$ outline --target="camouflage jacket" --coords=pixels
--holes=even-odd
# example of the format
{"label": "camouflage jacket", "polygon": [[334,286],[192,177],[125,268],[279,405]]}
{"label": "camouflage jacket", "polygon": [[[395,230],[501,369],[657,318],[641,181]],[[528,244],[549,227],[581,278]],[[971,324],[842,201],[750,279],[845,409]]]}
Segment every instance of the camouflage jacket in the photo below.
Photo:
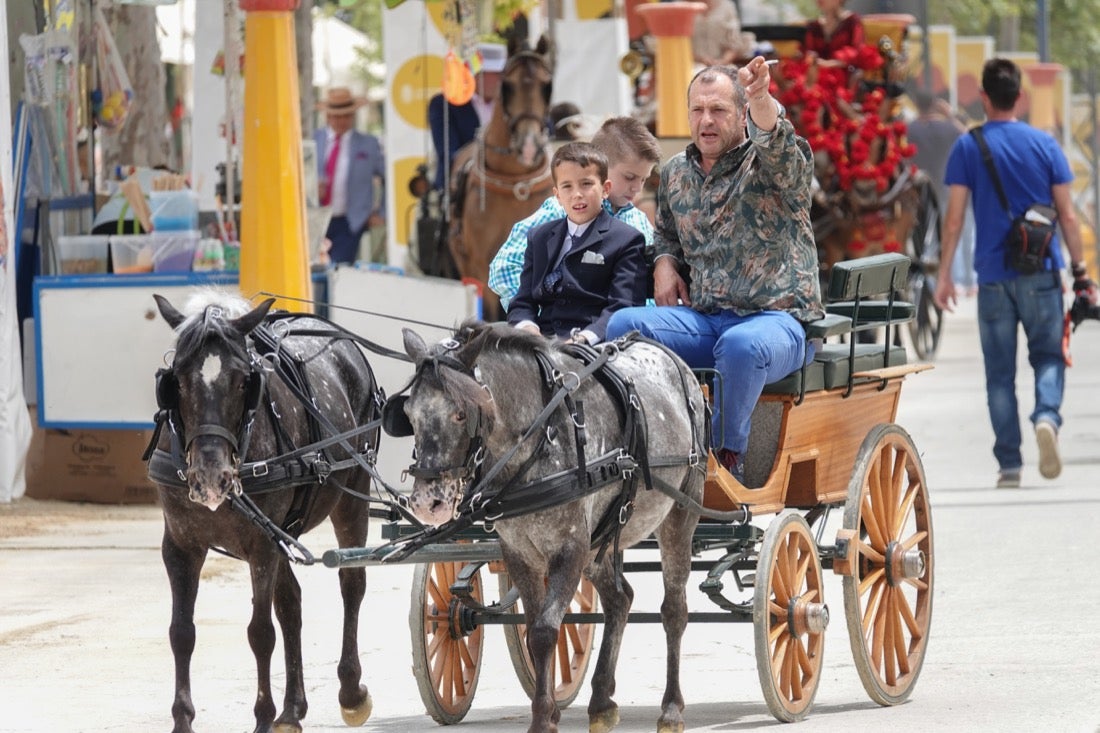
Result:
{"label": "camouflage jacket", "polygon": [[797,136],[790,122],[781,116],[774,131],[762,131],[748,121],[749,139],[717,160],[708,175],[702,172],[700,153],[693,143],[671,159],[661,170],[654,246],[655,256],[671,255],[690,267],[690,296],[695,309],[705,313],[728,309],[742,315],[762,310],[784,310],[803,322],[822,318],[817,251],[810,220],[811,188],[813,165],[811,149],[805,140]]}

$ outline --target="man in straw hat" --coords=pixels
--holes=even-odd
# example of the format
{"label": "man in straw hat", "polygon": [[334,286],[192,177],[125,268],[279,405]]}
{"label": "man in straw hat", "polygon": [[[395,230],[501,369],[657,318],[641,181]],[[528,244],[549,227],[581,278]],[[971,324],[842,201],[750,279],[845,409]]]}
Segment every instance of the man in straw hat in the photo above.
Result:
{"label": "man in straw hat", "polygon": [[492,43],[480,43],[477,47],[480,68],[475,75],[476,84],[474,95],[467,104],[457,105],[446,102],[442,93],[434,95],[429,102],[428,119],[436,155],[436,172],[434,183],[436,189],[442,190],[450,171],[450,166],[457,151],[475,138],[478,129],[489,122],[500,87],[501,77],[507,58],[507,50],[504,45]]}
{"label": "man in straw hat", "polygon": [[[321,205],[331,207],[331,219],[325,236],[330,242],[329,257],[333,264],[355,262],[358,256],[361,237],[368,227],[383,223],[385,169],[382,148],[377,138],[353,129],[356,111],[367,102],[365,98],[354,96],[347,87],[332,87],[317,106],[326,114],[326,126],[315,131]],[[376,197],[374,177],[379,178],[379,189]]]}

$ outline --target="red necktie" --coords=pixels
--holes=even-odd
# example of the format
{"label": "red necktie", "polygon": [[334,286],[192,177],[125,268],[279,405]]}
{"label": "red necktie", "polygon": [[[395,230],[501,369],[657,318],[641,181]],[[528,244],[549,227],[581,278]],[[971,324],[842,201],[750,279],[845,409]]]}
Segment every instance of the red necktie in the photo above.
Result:
{"label": "red necktie", "polygon": [[321,199],[321,205],[326,206],[330,205],[332,196],[336,167],[340,152],[342,136],[335,136],[335,142],[330,151],[325,166],[325,185]]}

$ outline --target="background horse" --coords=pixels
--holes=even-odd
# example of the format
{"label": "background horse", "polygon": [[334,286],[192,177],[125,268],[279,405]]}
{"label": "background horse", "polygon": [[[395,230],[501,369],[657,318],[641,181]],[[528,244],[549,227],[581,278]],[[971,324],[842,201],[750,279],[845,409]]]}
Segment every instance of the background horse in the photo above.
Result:
{"label": "background horse", "polygon": [[[658,731],[683,731],[683,700],[679,684],[680,642],[688,620],[685,587],[690,570],[691,539],[699,514],[676,503],[672,497],[701,499],[703,485],[705,410],[696,379],[682,361],[663,348],[640,340],[620,350],[608,344],[616,377],[636,391],[625,402],[603,386],[612,371],[585,378],[585,365],[562,347],[505,326],[467,322],[452,339],[430,349],[416,333],[405,330],[405,349],[418,366],[404,409],[414,431],[417,462],[408,472],[416,478],[409,503],[419,519],[434,526],[446,522],[472,500],[467,491],[499,500],[503,517],[495,519],[506,569],[521,594],[535,679],[530,732],[556,731],[560,713],[553,697],[551,663],[561,621],[584,573],[592,579],[605,609],[605,631],[592,683],[593,692],[588,709],[591,732],[609,731],[620,719],[613,695],[618,652],[634,592],[613,560],[619,551],[655,533],[660,546],[665,595],[661,610],[667,641],[667,674]],[[600,460],[627,450],[641,463],[647,457],[653,479],[665,491],[640,488]],[[543,424],[537,418],[547,404],[531,397],[567,388],[570,396]],[[515,506],[528,500],[540,502],[536,515]],[[600,487],[592,478],[609,470],[613,480]],[[608,522],[615,529],[605,545],[598,539]],[[634,424],[645,438],[639,448],[628,426]],[[495,466],[489,470],[490,480],[481,481],[481,466]],[[632,478],[638,482],[646,471],[639,468]],[[558,474],[553,485],[540,480]],[[547,382],[546,375],[556,375],[557,385]],[[538,440],[521,440],[528,431]],[[700,461],[689,466],[689,455]]]}
{"label": "background horse", "polygon": [[[502,74],[500,91],[489,122],[480,132],[477,139],[460,150],[455,156],[451,184],[449,247],[461,277],[474,279],[483,284],[488,283],[489,263],[510,232],[513,225],[535,211],[552,189],[549,148],[548,124],[552,84],[551,43],[543,36],[534,50],[519,50],[510,43],[510,54]],[[484,315],[488,321],[501,318],[498,297],[487,286],[483,288]]]}
{"label": "background horse", "polygon": [[[351,431],[377,417],[379,395],[371,369],[356,344],[328,335],[295,335],[295,329],[334,330],[331,324],[316,318],[286,314],[281,323],[269,326],[271,299],[251,311],[247,302],[226,295],[188,304],[193,315],[187,318],[163,298],[155,295],[162,317],[178,332],[173,363],[157,377],[159,449],[151,456],[150,475],[157,483],[165,520],[161,553],[171,587],[173,607],[169,635],[175,661],[174,733],[191,733],[195,712],[190,689],[190,661],[195,644],[194,611],[201,570],[209,549],[217,549],[250,563],[253,608],[247,635],[256,660],[258,683],[254,709],[257,732],[299,732],[307,709],[301,654],[301,593],[287,557],[275,540],[293,546],[296,537],[330,516],[340,547],[363,546],[367,535],[368,503],[340,490],[344,486],[366,495],[370,478],[346,450],[349,442],[377,447],[377,427],[366,440],[361,434],[284,460],[287,453],[316,444],[322,432],[283,378],[265,378],[265,366],[278,365],[301,378],[296,388],[311,395],[323,418],[338,431]],[[340,680],[339,701],[346,723],[359,726],[370,716],[371,699],[361,680],[357,635],[359,610],[365,594],[364,569],[339,570],[344,613],[342,653],[337,669]],[[270,663],[277,636],[270,616],[273,605],[282,630],[287,686],[278,719],[270,685]],[[271,336],[264,360],[256,353],[259,333]],[[254,493],[248,479],[265,481]]]}

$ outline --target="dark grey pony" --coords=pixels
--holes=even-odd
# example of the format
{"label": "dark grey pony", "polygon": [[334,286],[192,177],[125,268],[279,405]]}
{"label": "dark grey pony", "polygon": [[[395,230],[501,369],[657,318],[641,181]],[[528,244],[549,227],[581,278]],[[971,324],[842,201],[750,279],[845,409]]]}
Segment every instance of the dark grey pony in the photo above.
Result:
{"label": "dark grey pony", "polygon": [[[586,440],[585,460],[594,475],[607,468],[598,459],[628,446],[623,426],[633,419],[647,438],[651,477],[665,492],[639,484],[633,498],[620,508],[618,498],[627,483],[621,478],[587,494],[562,495],[562,501],[530,515],[510,510],[495,522],[507,571],[520,592],[528,631],[527,642],[536,677],[530,733],[556,731],[560,713],[553,696],[551,664],[560,624],[583,574],[593,580],[605,612],[605,632],[594,674],[589,706],[590,732],[610,731],[620,718],[613,698],[618,653],[634,593],[613,560],[616,546],[626,548],[655,533],[660,546],[664,589],[661,611],[667,642],[667,676],[657,731],[683,731],[683,701],[679,680],[679,655],[687,614],[685,586],[689,575],[691,542],[699,514],[673,501],[673,495],[702,499],[703,477],[704,403],[696,378],[681,360],[660,346],[640,341],[613,350],[610,366],[637,393],[623,409],[595,376],[584,377],[585,365],[557,345],[507,326],[468,322],[449,340],[429,348],[417,334],[405,330],[405,350],[418,366],[404,410],[414,430],[417,462],[408,472],[416,478],[409,503],[417,517],[431,526],[446,523],[464,507],[476,507],[479,497],[496,497],[502,507],[516,504],[510,497],[517,489],[545,507],[549,493],[559,491],[562,472],[575,489],[578,483],[577,439]],[[619,531],[602,554],[592,542],[607,518]],[[537,418],[564,384],[570,396],[542,425]],[[550,364],[550,383],[539,361]],[[520,440],[534,423],[533,438]],[[539,481],[557,475],[558,484]],[[641,483],[641,467],[631,474]]]}
{"label": "dark grey pony", "polygon": [[[340,485],[367,494],[370,476],[357,465],[326,474],[313,453],[282,462],[274,460],[292,450],[314,444],[318,437],[301,402],[278,376],[265,376],[264,366],[295,363],[322,414],[341,432],[366,424],[378,414],[376,387],[371,369],[356,345],[342,339],[293,334],[298,329],[332,329],[331,324],[308,316],[291,317],[269,329],[279,343],[267,362],[257,359],[255,338],[268,319],[272,299],[255,308],[239,298],[206,293],[205,302],[189,303],[187,318],[162,297],[155,296],[162,317],[178,332],[173,363],[158,379],[158,401],[167,420],[150,463],[150,476],[158,482],[165,523],[161,552],[173,595],[169,637],[175,660],[174,733],[191,733],[195,712],[190,689],[190,662],[197,637],[193,618],[201,571],[209,549],[218,549],[249,563],[252,587],[252,614],[247,633],[257,666],[256,733],[299,733],[307,710],[301,651],[301,591],[286,554],[256,520],[265,516],[290,539],[330,518],[340,547],[364,546],[367,533],[368,503],[338,489]],[[357,634],[359,613],[366,587],[364,569],[339,570],[344,612],[341,655],[337,670],[340,681],[339,704],[348,725],[362,725],[371,713],[371,698],[361,679]],[[270,681],[271,658],[276,642],[272,606],[281,626],[287,683],[282,708],[277,717]],[[327,446],[323,456],[336,465],[356,462],[340,444]],[[265,474],[300,478],[263,485],[253,494],[248,479]],[[238,510],[240,502],[249,502],[258,512],[251,516]],[[353,440],[377,446],[377,432]],[[170,471],[155,470],[167,460]]]}

